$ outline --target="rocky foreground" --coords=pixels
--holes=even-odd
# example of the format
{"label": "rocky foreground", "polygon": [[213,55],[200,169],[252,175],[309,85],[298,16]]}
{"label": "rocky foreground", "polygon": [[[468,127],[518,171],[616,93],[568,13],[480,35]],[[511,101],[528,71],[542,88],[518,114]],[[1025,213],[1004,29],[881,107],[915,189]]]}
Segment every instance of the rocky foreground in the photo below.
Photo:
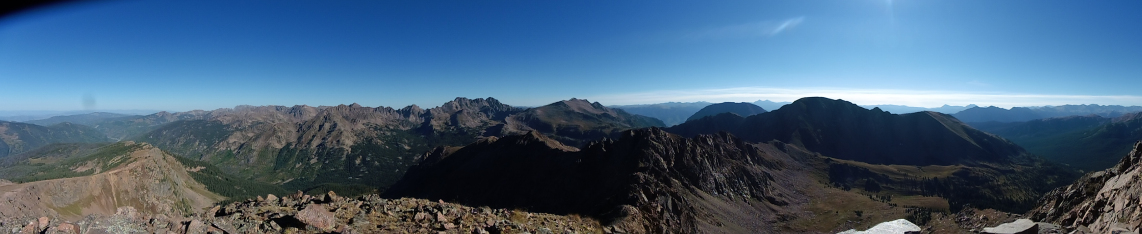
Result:
{"label": "rocky foreground", "polygon": [[383,199],[376,195],[368,195],[356,198],[340,197],[333,193],[312,196],[300,193],[279,197],[272,195],[212,208],[200,214],[195,214],[188,217],[170,217],[163,215],[146,215],[130,207],[122,207],[112,216],[89,215],[81,220],[71,222],[49,217],[19,219],[15,218],[0,220],[0,233],[176,233],[180,234],[199,233],[606,233],[623,231],[602,227],[599,222],[589,218],[581,218],[576,215],[557,215],[481,207],[470,207],[438,201],[408,198],[394,199]]}

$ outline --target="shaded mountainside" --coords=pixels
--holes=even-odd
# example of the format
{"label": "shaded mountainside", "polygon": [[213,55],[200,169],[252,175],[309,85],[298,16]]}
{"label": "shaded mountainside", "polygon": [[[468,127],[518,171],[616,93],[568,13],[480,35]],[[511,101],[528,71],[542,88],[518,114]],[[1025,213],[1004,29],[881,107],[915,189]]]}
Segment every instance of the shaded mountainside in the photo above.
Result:
{"label": "shaded mountainside", "polygon": [[727,134],[703,135],[688,139],[654,128],[625,131],[620,139],[594,142],[578,151],[534,132],[523,135],[485,139],[461,148],[440,147],[425,155],[385,196],[442,199],[475,206],[512,207],[558,214],[581,214],[600,218],[606,224],[634,233],[691,232],[775,232],[777,227],[765,224],[778,222],[778,211],[793,210],[807,202],[796,187],[813,183],[806,174],[796,172],[806,170],[802,163],[770,145],[759,146],[747,143]]}
{"label": "shaded mountainside", "polygon": [[693,121],[666,129],[671,132],[688,136],[726,131],[752,142],[764,142],[775,140],[803,146],[807,149],[831,157],[877,164],[928,165],[949,165],[966,163],[1026,161],[1031,157],[1019,147],[1006,140],[974,129],[947,115],[931,112],[898,115],[885,112],[878,109],[868,110],[846,101],[823,98],[804,98],[777,110],[748,117],[716,116]]}
{"label": "shaded mountainside", "polygon": [[93,153],[85,156],[69,158],[50,163],[37,162],[34,158],[0,170],[19,170],[23,168],[34,168],[16,178],[5,178],[21,183],[0,185],[0,199],[7,202],[5,206],[0,206],[0,218],[49,216],[75,221],[91,214],[108,215],[114,214],[119,207],[132,207],[142,213],[178,216],[196,213],[224,198],[207,190],[204,185],[194,180],[188,172],[200,169],[186,167],[173,156],[145,143],[121,142],[101,147]]}
{"label": "shaded mountainside", "polygon": [[706,106],[690,117],[685,121],[689,121],[702,118],[708,116],[712,116],[723,113],[733,113],[745,117],[766,112],[766,110],[758,106],[751,103],[742,102],[742,103],[725,102]]}
{"label": "shaded mountainside", "polygon": [[1142,142],[1137,142],[1131,151],[1115,165],[1106,170],[1089,173],[1068,186],[1056,189],[1046,194],[1040,202],[1040,206],[1028,213],[1032,219],[1069,226],[1085,226],[1089,228],[1095,233],[1109,233],[1112,228],[1124,228],[1128,230],[1137,230],[1142,227],[1142,206],[1139,202],[1139,196],[1142,192],[1142,146]]}
{"label": "shaded mountainside", "polygon": [[83,125],[68,123],[61,123],[46,127],[32,124],[24,123],[0,121],[0,158],[25,152],[53,143],[87,143],[106,142],[110,141],[101,133],[95,129]]}
{"label": "shaded mountainside", "polygon": [[896,115],[874,109],[868,110],[846,101],[821,98],[804,98],[777,110],[744,118],[726,114],[708,117],[668,128],[667,131],[688,136],[726,131],[750,142],[782,141],[834,159],[821,168],[828,171],[830,183],[843,188],[856,188],[883,195],[920,195],[946,198],[951,210],[959,210],[963,204],[1019,212],[1030,209],[1040,194],[1078,177],[1075,173],[1031,155],[1018,146],[1006,140],[972,128],[947,115],[931,112]]}
{"label": "shaded mountainside", "polygon": [[55,116],[45,119],[25,121],[23,122],[45,126],[49,126],[61,123],[67,122],[84,125],[91,126],[108,119],[127,117],[132,115],[103,112],[91,112],[93,113],[61,116]]}
{"label": "shaded mountainside", "polygon": [[712,103],[706,102],[693,102],[689,103],[679,102],[670,102],[668,103],[636,105],[609,106],[613,108],[621,109],[629,113],[646,116],[658,119],[664,122],[665,126],[673,126],[685,122],[687,118]]}
{"label": "shaded mountainside", "polygon": [[285,189],[313,191],[338,190],[349,195],[388,187],[398,179],[412,163],[415,157],[437,146],[466,144],[481,138],[534,131],[558,135],[557,139],[571,145],[579,145],[590,140],[615,136],[622,130],[651,126],[662,126],[661,121],[604,107],[600,104],[574,99],[531,109],[512,107],[492,98],[478,99],[457,98],[438,107],[427,109],[414,105],[398,109],[387,107],[365,107],[357,104],[319,107],[243,106],[206,112],[160,114],[168,117],[148,116],[155,121],[140,121],[144,123],[172,122],[153,127],[146,133],[133,138],[138,141],[148,142],[179,155],[208,162],[241,178],[282,185]]}
{"label": "shaded mountainside", "polygon": [[1130,144],[1142,138],[1142,114],[1135,113],[1122,115],[1113,119],[1096,116],[1076,116],[1044,119],[1018,123],[997,124],[993,123],[976,123],[980,128],[1012,140],[1033,153],[1046,159],[1069,165],[1076,168],[1088,171],[1096,171],[1114,165],[1119,159],[1116,155],[1121,155],[1130,152]]}

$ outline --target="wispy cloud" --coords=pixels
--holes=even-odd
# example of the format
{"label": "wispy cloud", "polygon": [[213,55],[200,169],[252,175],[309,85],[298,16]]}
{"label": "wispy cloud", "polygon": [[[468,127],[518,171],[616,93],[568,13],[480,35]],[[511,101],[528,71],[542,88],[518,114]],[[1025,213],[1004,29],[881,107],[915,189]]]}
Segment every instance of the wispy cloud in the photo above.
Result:
{"label": "wispy cloud", "polygon": [[763,100],[782,101],[793,101],[800,98],[817,96],[845,100],[862,105],[892,104],[922,107],[938,107],[945,104],[954,105],[976,104],[983,106],[995,106],[1007,108],[1018,106],[1035,106],[1077,104],[1126,105],[1142,105],[1142,96],[1124,95],[1064,95],[1009,93],[981,93],[923,90],[861,89],[833,88],[789,88],[743,87],[739,88],[692,90],[668,90],[629,94],[602,95],[588,98],[609,105],[648,104],[674,101],[681,102],[691,102],[698,101],[721,102],[732,101],[737,102]]}
{"label": "wispy cloud", "polygon": [[765,21],[742,24],[725,26],[703,30],[688,34],[683,38],[690,39],[729,39],[752,38],[769,37],[777,35],[790,30],[798,26],[804,21],[805,17],[796,17],[778,21]]}

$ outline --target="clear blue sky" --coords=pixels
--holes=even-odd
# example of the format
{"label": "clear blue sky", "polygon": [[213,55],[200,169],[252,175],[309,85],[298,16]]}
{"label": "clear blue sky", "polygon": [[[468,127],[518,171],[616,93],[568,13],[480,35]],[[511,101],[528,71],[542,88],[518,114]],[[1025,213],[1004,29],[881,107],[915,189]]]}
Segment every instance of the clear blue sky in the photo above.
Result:
{"label": "clear blue sky", "polygon": [[368,106],[437,106],[456,97],[495,97],[511,105],[540,105],[577,96],[610,105],[686,101],[791,101],[801,96],[820,95],[867,104],[1020,106],[1096,103],[1142,106],[1142,1],[919,1],[863,0],[841,1],[191,1],[118,1],[87,2],[46,8],[0,18],[0,110],[152,109],[177,111],[231,107],[237,105],[330,105],[356,103]]}

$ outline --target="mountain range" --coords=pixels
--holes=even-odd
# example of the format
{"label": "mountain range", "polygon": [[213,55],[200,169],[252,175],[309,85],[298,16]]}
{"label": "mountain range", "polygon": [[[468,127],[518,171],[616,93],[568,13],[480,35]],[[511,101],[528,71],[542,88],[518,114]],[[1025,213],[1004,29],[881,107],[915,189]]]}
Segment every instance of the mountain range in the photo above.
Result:
{"label": "mountain range", "polygon": [[1114,118],[1127,114],[1142,111],[1142,106],[1134,106],[1102,105],[1091,104],[1089,105],[1069,105],[1053,106],[1031,107],[1015,107],[1007,109],[992,106],[986,107],[973,107],[954,114],[954,116],[964,122],[972,123],[985,122],[1021,122],[1039,119],[1058,117],[1095,115],[1107,118]]}
{"label": "mountain range", "polygon": [[[803,98],[768,112],[753,103],[713,103],[691,113],[695,118],[668,128],[664,121],[577,98],[532,108],[512,107],[492,98],[458,98],[434,108],[365,107],[357,104],[333,106],[241,106],[225,109],[130,116],[89,115],[54,118],[88,122],[91,127],[68,122],[45,126],[3,121],[5,145],[20,146],[0,159],[0,189],[14,209],[0,209],[0,227],[44,232],[55,227],[57,218],[92,229],[119,219],[150,232],[209,230],[221,232],[476,232],[549,232],[567,229],[585,232],[656,233],[834,232],[868,228],[878,223],[902,218],[933,230],[969,230],[946,223],[963,223],[952,214],[1005,214],[1046,211],[1043,195],[1067,200],[1072,192],[1049,192],[1080,177],[1076,171],[1041,158],[1035,146],[1042,139],[1069,139],[1087,145],[1128,146],[1136,115],[1128,114],[1112,119],[1096,116],[1057,118],[1015,123],[992,122],[967,124],[951,115],[928,111],[896,115],[877,107],[867,109],[844,100]],[[1043,219],[1051,223],[1068,223],[1066,219]],[[1083,221],[1070,224],[1106,227]],[[1095,185],[1072,185],[1070,191]]]}
{"label": "mountain range", "polygon": [[[187,158],[209,162],[242,178],[281,185],[288,189],[321,190],[330,187],[355,187],[365,191],[369,188],[383,189],[394,182],[412,162],[412,158],[436,145],[460,145],[483,137],[525,133],[533,131],[556,135],[558,140],[577,147],[589,140],[611,136],[627,129],[664,125],[656,119],[634,115],[580,99],[573,99],[535,108],[518,108],[503,104],[493,98],[481,99],[458,98],[438,107],[426,109],[413,105],[399,109],[384,107],[371,108],[355,104],[326,107],[294,106],[241,106],[231,109],[171,113],[161,112],[153,115],[114,119],[99,125],[109,134],[151,144]],[[138,135],[130,136],[136,132],[145,132]]]}
{"label": "mountain range", "polygon": [[[1012,142],[973,128],[948,115],[932,112],[923,112],[899,115],[887,113],[876,108],[868,110],[846,101],[823,98],[802,98],[777,110],[748,117],[726,114],[709,117],[670,127],[667,131],[685,136],[728,132],[750,142],[781,141],[837,160],[829,166],[830,179],[842,186],[856,187],[866,183],[871,187],[887,187],[881,184],[891,184],[901,193],[939,194],[955,206],[966,203],[1012,211],[1028,210],[1041,193],[1071,180],[1077,175],[1031,154]],[[932,181],[927,172],[902,176],[878,172],[876,164],[904,167],[938,167],[942,178]],[[993,178],[1005,178],[1006,183],[994,183]],[[874,182],[867,182],[869,177],[882,178]],[[1022,171],[1013,175],[1010,171]]]}

